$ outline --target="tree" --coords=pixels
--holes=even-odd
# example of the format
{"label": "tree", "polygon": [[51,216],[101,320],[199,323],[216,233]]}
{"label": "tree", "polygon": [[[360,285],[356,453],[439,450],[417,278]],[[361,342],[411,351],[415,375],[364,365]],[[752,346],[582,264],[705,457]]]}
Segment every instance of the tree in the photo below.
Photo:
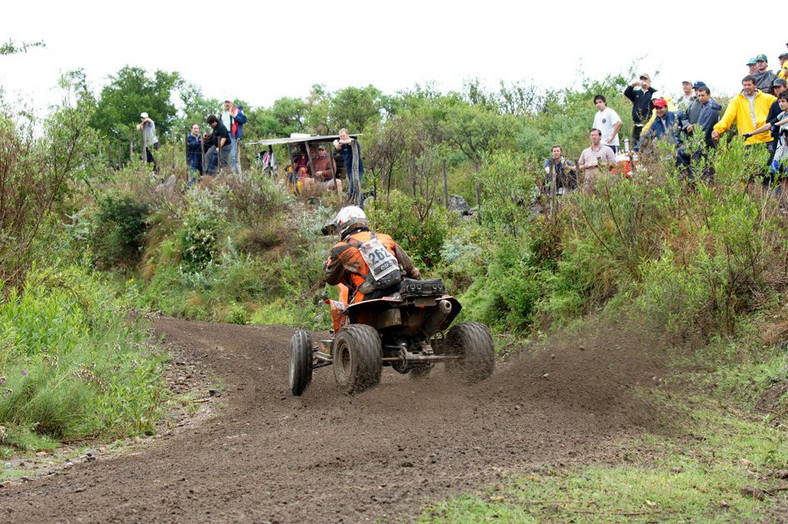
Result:
{"label": "tree", "polygon": [[0,56],[13,54],[20,53],[26,53],[29,48],[38,47],[45,47],[46,45],[43,41],[31,42],[24,42],[20,44],[16,44],[14,41],[9,39],[9,41],[0,45]]}
{"label": "tree", "polygon": [[381,91],[370,85],[364,88],[349,87],[336,92],[331,101],[329,109],[329,121],[335,126],[334,133],[341,128],[347,128],[352,132],[360,132],[369,124],[375,124],[381,121],[384,102]]}
{"label": "tree", "polygon": [[140,112],[147,112],[156,124],[158,133],[163,136],[169,132],[176,119],[176,109],[171,101],[173,92],[182,88],[185,83],[178,72],[169,73],[157,70],[151,79],[143,68],[125,66],[114,76],[110,76],[111,83],[102,89],[97,109],[90,122],[91,126],[110,137],[120,134],[124,137],[139,121]]}
{"label": "tree", "polygon": [[183,82],[179,90],[179,97],[183,107],[184,119],[179,119],[176,123],[176,128],[182,132],[186,130],[190,130],[192,124],[196,123],[203,124],[206,118],[209,114],[216,113],[221,104],[217,99],[211,98],[205,98],[200,88],[195,84],[188,82]]}
{"label": "tree", "polygon": [[331,101],[330,95],[325,91],[325,87],[320,84],[314,84],[306,101],[307,107],[307,121],[306,119],[307,128],[316,134],[325,135],[329,134],[331,127],[329,120],[329,109]]}

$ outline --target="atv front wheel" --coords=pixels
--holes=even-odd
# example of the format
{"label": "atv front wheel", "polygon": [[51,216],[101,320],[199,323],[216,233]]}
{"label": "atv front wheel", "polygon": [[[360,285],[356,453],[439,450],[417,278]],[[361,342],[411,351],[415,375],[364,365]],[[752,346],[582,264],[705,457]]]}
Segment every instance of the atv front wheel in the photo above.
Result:
{"label": "atv front wheel", "polygon": [[494,345],[488,328],[483,324],[476,322],[466,322],[453,326],[448,332],[444,342],[448,354],[457,355],[458,359],[447,361],[447,369],[451,372],[457,372],[466,382],[473,383],[487,378],[492,374],[494,367]]}
{"label": "atv front wheel", "polygon": [[307,331],[300,330],[295,332],[291,339],[290,350],[290,359],[289,382],[292,393],[296,396],[300,396],[304,391],[311,381],[313,368],[312,341]]}
{"label": "atv front wheel", "polygon": [[382,367],[382,347],[380,338],[377,331],[373,327],[363,324],[351,324],[338,331],[335,338],[332,352],[334,373],[337,384],[349,394],[359,392],[376,385],[380,382]]}

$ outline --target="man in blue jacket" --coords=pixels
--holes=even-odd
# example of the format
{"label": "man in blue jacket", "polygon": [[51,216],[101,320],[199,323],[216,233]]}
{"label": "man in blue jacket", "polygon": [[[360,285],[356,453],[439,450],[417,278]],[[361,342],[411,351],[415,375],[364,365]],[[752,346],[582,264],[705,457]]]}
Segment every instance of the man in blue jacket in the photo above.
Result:
{"label": "man in blue jacket", "polygon": [[667,139],[673,141],[677,139],[679,127],[679,122],[676,113],[667,110],[667,101],[662,97],[651,100],[656,112],[656,118],[652,123],[644,138],[650,138],[655,140],[662,139]]}
{"label": "man in blue jacket", "polygon": [[707,180],[711,179],[713,172],[712,166],[702,160],[706,158],[709,149],[715,147],[716,143],[711,136],[714,126],[719,120],[722,106],[711,97],[709,87],[701,82],[696,89],[697,100],[692,104],[697,106],[697,121],[688,123],[684,128],[683,142],[677,151],[677,164],[687,179],[692,180],[696,177],[696,173],[702,165],[701,177]]}
{"label": "man in blue jacket", "polygon": [[186,155],[189,177],[189,186],[193,185],[197,180],[198,174],[202,175],[202,167],[203,147],[201,134],[199,124],[195,123],[191,129],[191,133],[186,136]]}

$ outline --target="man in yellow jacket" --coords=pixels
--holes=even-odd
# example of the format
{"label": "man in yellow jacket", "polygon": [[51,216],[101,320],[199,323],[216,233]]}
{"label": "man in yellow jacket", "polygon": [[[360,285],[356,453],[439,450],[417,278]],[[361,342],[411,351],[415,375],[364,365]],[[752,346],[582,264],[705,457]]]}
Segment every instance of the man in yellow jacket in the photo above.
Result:
{"label": "man in yellow jacket", "polygon": [[[732,98],[723,116],[713,129],[711,138],[716,142],[724,132],[736,121],[737,129],[740,136],[751,132],[765,123],[772,103],[776,100],[774,96],[756,89],[756,81],[752,75],[746,75],[742,81],[742,91]],[[745,144],[752,145],[771,141],[770,133],[753,135],[746,139]]]}

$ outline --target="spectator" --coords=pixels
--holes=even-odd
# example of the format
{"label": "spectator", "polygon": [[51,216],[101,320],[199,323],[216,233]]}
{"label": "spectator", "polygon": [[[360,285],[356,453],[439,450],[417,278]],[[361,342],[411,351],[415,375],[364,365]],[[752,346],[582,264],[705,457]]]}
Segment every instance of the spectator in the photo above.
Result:
{"label": "spectator", "polygon": [[214,114],[207,116],[206,121],[212,128],[212,134],[205,140],[205,145],[210,147],[206,153],[206,159],[208,166],[206,170],[206,174],[213,176],[217,168],[222,169],[229,166],[230,152],[230,136],[229,132],[222,122]]}
{"label": "spectator", "polygon": [[[702,179],[711,180],[713,173],[712,166],[703,161],[707,155],[708,150],[716,144],[711,135],[715,124],[719,121],[719,117],[722,106],[711,97],[709,88],[703,82],[696,82],[695,87],[697,99],[689,109],[690,121],[682,128],[685,134],[684,139],[677,150],[677,164],[679,168],[689,180],[694,180],[698,169],[702,169]],[[697,108],[697,117],[694,116]]]}
{"label": "spectator", "polygon": [[769,165],[776,151],[779,129],[774,124],[780,119],[779,114],[783,111],[779,103],[779,97],[780,94],[785,91],[788,84],[785,79],[775,78],[772,88],[773,94],[774,96],[778,97],[771,105],[765,122],[771,126],[771,140],[767,144],[770,154]]}
{"label": "spectator", "polygon": [[655,106],[656,117],[649,129],[643,136],[653,140],[666,139],[675,142],[678,136],[679,122],[675,112],[668,110],[668,103],[664,98],[660,97],[652,100],[652,104]]}
{"label": "spectator", "polygon": [[141,130],[143,135],[143,143],[145,147],[146,157],[146,162],[154,164],[154,172],[158,174],[158,165],[155,157],[151,149],[155,150],[159,150],[159,142],[156,134],[154,121],[149,116],[147,112],[142,112],[140,115],[140,124],[136,125],[137,130]]}
{"label": "spectator", "polygon": [[783,78],[788,79],[788,53],[783,53],[778,56],[781,66],[780,70],[778,74],[778,78]]}
{"label": "spectator", "polygon": [[[699,113],[697,124],[698,128],[703,131],[705,138],[705,142],[708,147],[712,147],[716,144],[712,138],[712,134],[714,127],[720,119],[720,113],[722,106],[711,97],[710,90],[705,84],[696,90],[699,105],[701,106]],[[695,126],[687,131],[693,133],[696,131]]]}
{"label": "spectator", "polygon": [[220,114],[220,118],[222,123],[229,133],[230,149],[229,149],[232,160],[232,166],[234,171],[236,167],[236,145],[233,131],[235,128],[235,117],[236,109],[230,100],[225,100],[223,104],[223,108]]}
{"label": "spectator", "polygon": [[348,176],[349,192],[349,197],[350,201],[356,203],[363,208],[363,198],[361,190],[361,186],[363,175],[363,165],[361,155],[360,145],[358,141],[350,137],[346,128],[342,128],[339,132],[339,139],[334,141],[334,147],[342,153],[343,161],[345,170]]}
{"label": "spectator", "polygon": [[247,118],[243,110],[243,105],[239,104],[235,109],[233,117],[232,131],[231,136],[235,142],[233,161],[233,170],[240,173],[240,151],[241,141],[243,137],[243,125],[247,122]]}
{"label": "spectator", "polygon": [[657,90],[651,87],[651,80],[649,74],[641,74],[639,80],[633,81],[631,85],[626,88],[624,94],[633,104],[632,112],[633,126],[633,146],[638,144],[643,127],[649,119],[652,107],[651,103],[652,95]]}
{"label": "spectator", "polygon": [[591,146],[587,148],[582,152],[578,162],[578,168],[583,174],[583,180],[582,184],[584,192],[592,192],[597,182],[601,177],[602,173],[600,169],[612,166],[615,162],[615,155],[610,147],[601,144],[601,131],[595,128],[590,130],[590,138]]}
{"label": "spectator", "polygon": [[[720,139],[721,134],[728,130],[735,121],[737,125],[737,129],[740,136],[748,134],[765,123],[771,105],[775,97],[756,89],[755,78],[751,75],[747,75],[742,80],[742,91],[732,98],[721,120],[713,127],[712,138],[715,142]],[[750,136],[745,136],[745,144],[750,145],[769,142],[772,138],[767,133]]]}
{"label": "spectator", "polygon": [[758,72],[757,62],[755,58],[753,57],[754,58],[750,58],[746,64],[749,68],[748,73],[750,75],[756,75],[754,74]]}
{"label": "spectator", "polygon": [[186,157],[189,175],[189,186],[193,185],[196,181],[198,176],[202,174],[202,165],[203,147],[199,124],[195,123],[191,128],[191,132],[186,137]]}
{"label": "spectator", "polygon": [[782,110],[777,121],[773,125],[778,128],[777,139],[777,146],[772,160],[770,164],[772,175],[783,175],[785,172],[785,165],[788,160],[788,92],[784,89],[780,94],[778,98],[778,102]]}
{"label": "spectator", "polygon": [[600,130],[602,133],[603,139],[602,143],[612,149],[614,153],[618,153],[620,143],[618,134],[622,124],[620,117],[614,110],[606,106],[606,99],[604,95],[599,94],[594,97],[594,103],[598,110],[594,117],[593,127]]}
{"label": "spectator", "polygon": [[696,99],[692,82],[686,80],[682,82],[682,93],[676,101],[677,111],[679,112],[683,112],[687,111],[690,106]]}
{"label": "spectator", "polygon": [[311,177],[310,164],[310,160],[306,152],[305,146],[300,146],[299,149],[298,156],[294,164],[294,172],[296,173],[296,177],[303,182],[307,179]]}
{"label": "spectator", "polygon": [[342,191],[342,185],[340,180],[336,179],[336,165],[333,159],[327,153],[325,145],[321,144],[318,147],[318,155],[313,161],[314,170],[316,183],[321,187],[325,189],[336,189],[338,193]]}
{"label": "spectator", "polygon": [[777,75],[768,69],[768,60],[766,54],[760,54],[755,57],[757,70],[754,75],[756,82],[756,87],[765,93],[772,94],[772,86],[774,81],[777,77]]}
{"label": "spectator", "polygon": [[553,145],[551,152],[551,156],[544,162],[545,176],[543,187],[543,191],[552,197],[556,195],[562,195],[570,191],[576,190],[578,186],[577,171],[575,164],[562,156],[562,147],[559,145]]}
{"label": "spectator", "polygon": [[692,127],[699,122],[698,121],[702,105],[697,94],[699,89],[706,86],[705,82],[698,81],[693,84],[692,87],[695,92],[695,95],[692,101],[685,110],[678,113],[680,123],[680,127],[685,134],[692,133]]}
{"label": "spectator", "polygon": [[777,102],[781,110],[776,120],[772,123],[766,123],[745,136],[749,135],[766,134],[767,131],[777,129],[777,145],[775,153],[769,163],[771,176],[785,174],[785,164],[788,159],[788,147],[786,139],[788,135],[788,93],[784,89],[778,97]]}

